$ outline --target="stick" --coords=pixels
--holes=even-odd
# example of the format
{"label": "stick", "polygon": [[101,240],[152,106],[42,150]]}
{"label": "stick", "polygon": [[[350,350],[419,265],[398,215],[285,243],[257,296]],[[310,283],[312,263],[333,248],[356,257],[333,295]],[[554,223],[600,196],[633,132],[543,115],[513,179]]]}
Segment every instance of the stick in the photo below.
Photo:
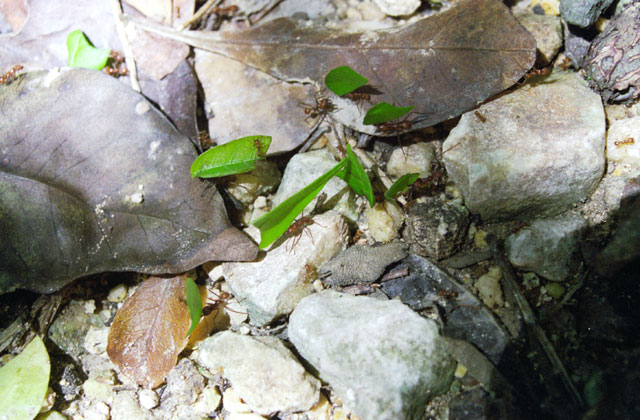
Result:
{"label": "stick", "polygon": [[141,92],[141,88],[138,81],[137,70],[132,47],[127,36],[126,29],[123,22],[123,15],[121,6],[119,0],[110,0],[112,7],[112,12],[114,16],[115,24],[121,43],[122,43],[125,60],[129,74],[132,89],[138,92]]}

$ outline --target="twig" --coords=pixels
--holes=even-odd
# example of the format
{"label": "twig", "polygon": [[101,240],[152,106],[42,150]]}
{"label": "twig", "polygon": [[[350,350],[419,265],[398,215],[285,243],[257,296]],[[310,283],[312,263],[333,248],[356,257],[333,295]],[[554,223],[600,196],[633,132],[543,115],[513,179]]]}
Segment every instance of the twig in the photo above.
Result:
{"label": "twig", "polygon": [[132,89],[138,92],[141,92],[141,88],[138,81],[137,70],[132,47],[127,36],[126,29],[123,22],[123,18],[122,9],[119,0],[110,0],[112,7],[112,12],[114,16],[115,24],[122,45],[126,63],[129,73],[130,81]]}
{"label": "twig", "polygon": [[554,368],[560,373],[564,384],[575,401],[578,405],[583,406],[584,404],[580,394],[571,380],[566,370],[551,343],[547,337],[544,331],[537,322],[534,314],[529,304],[519,290],[514,273],[511,266],[506,259],[502,244],[494,238],[489,241],[495,259],[503,274],[505,292],[514,300],[521,312],[526,326],[531,330],[538,340]]}
{"label": "twig", "polygon": [[318,130],[321,125],[324,121],[324,117],[318,119],[311,129],[304,143],[299,152],[299,153],[303,153],[307,151],[315,142],[320,137],[327,132],[330,131],[330,128],[325,126],[325,128]]}
{"label": "twig", "polygon": [[177,28],[178,32],[183,30],[192,24],[200,20],[205,13],[212,7],[217,6],[222,3],[223,0],[208,0],[204,5],[200,7],[196,13],[188,20],[179,25]]}

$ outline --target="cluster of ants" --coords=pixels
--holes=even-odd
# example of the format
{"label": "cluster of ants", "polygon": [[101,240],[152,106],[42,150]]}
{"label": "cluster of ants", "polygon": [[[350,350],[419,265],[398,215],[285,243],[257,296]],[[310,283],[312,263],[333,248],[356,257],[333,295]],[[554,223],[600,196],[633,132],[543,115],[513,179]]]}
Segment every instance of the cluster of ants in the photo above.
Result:
{"label": "cluster of ants", "polygon": [[0,76],[0,85],[4,85],[5,84],[11,80],[23,69],[23,65],[15,65],[15,66]]}
{"label": "cluster of ants", "polygon": [[119,77],[128,75],[128,70],[125,63],[125,59],[119,53],[115,51],[111,51],[107,66],[102,70],[107,74],[115,77]]}

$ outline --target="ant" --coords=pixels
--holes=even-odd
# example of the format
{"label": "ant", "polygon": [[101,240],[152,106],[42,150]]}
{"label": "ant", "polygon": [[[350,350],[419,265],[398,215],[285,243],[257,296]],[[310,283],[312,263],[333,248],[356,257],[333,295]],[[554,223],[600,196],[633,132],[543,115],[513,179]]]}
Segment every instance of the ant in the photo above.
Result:
{"label": "ant", "polygon": [[284,235],[288,238],[291,238],[286,248],[287,252],[290,253],[300,241],[303,231],[307,233],[311,239],[313,244],[313,237],[308,227],[316,222],[310,217],[306,216],[302,216],[291,224],[287,230]]}
{"label": "ant", "polygon": [[[203,319],[215,312],[217,313],[213,316],[214,324],[215,320],[218,316],[219,311],[222,306],[227,311],[228,311],[240,314],[247,314],[243,312],[239,312],[228,307],[228,302],[232,299],[232,295],[228,292],[218,289],[218,294],[211,289],[207,289],[208,294],[207,301],[206,305],[202,307],[202,313]],[[216,298],[209,298],[209,294],[213,295]]]}
{"label": "ant", "polygon": [[530,79],[536,76],[546,76],[550,74],[551,72],[551,67],[549,66],[550,67],[539,68],[541,69],[534,68],[532,69],[526,74],[523,77],[521,82],[518,82],[518,84],[522,85]]}
{"label": "ant", "polygon": [[232,6],[224,7],[216,7],[212,8],[210,13],[212,14],[216,14],[221,19],[234,17],[237,12],[239,11],[239,7],[236,5],[230,5]]}
{"label": "ant", "polygon": [[8,71],[2,75],[0,77],[0,84],[4,84],[10,80],[19,72],[24,68],[22,65],[16,65]]}
{"label": "ant", "polygon": [[328,114],[337,110],[337,108],[333,102],[329,99],[323,96],[316,92],[314,95],[315,105],[311,105],[306,103],[300,102],[297,104],[303,107],[303,110],[306,115],[305,122],[308,122],[308,118],[314,118],[321,117],[323,120]]}
{"label": "ant", "polygon": [[380,133],[384,135],[389,135],[398,134],[401,132],[410,131],[413,126],[413,122],[405,119],[405,120],[397,122],[393,122],[389,121],[381,123],[376,125],[376,132]]}
{"label": "ant", "polygon": [[263,158],[265,157],[265,153],[262,150],[262,146],[259,140],[260,139],[254,139],[253,144],[257,151],[257,155],[259,158]]}
{"label": "ant", "polygon": [[125,63],[125,59],[117,52],[112,50],[110,54],[109,61],[109,65],[104,68],[105,73],[112,76],[117,77],[125,76],[129,73]]}
{"label": "ant", "polygon": [[366,101],[367,103],[371,104],[371,96],[369,93],[363,92],[352,91],[352,92],[345,94],[344,97],[356,103],[357,106],[360,107],[362,106],[362,103]]}
{"label": "ant", "polygon": [[635,142],[634,138],[630,137],[628,137],[623,140],[615,141],[614,144],[617,147],[619,147],[623,145],[627,145],[634,144]]}

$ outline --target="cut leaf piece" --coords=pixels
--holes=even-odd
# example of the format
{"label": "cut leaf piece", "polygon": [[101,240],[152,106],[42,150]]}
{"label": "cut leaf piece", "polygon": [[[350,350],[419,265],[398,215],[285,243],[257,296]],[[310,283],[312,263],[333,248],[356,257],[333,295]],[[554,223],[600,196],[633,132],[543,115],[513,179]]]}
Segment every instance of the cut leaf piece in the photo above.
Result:
{"label": "cut leaf piece", "polygon": [[42,340],[39,336],[35,336],[33,340],[25,347],[21,353],[12,359],[0,369],[0,419],[25,420],[32,420],[38,413],[44,400],[49,382],[50,366],[49,356]]}
{"label": "cut leaf piece", "polygon": [[365,196],[368,200],[371,207],[375,206],[375,199],[371,183],[367,174],[357,157],[353,152],[349,144],[346,145],[347,154],[347,163],[343,169],[336,175],[347,183],[353,190],[357,194]]}
{"label": "cut leaf piece", "polygon": [[351,92],[367,84],[369,80],[348,66],[340,66],[329,71],[325,77],[325,85],[333,92],[337,95],[341,96]]}
{"label": "cut leaf piece", "polygon": [[409,186],[415,182],[420,176],[420,173],[411,173],[400,176],[402,177],[398,178],[384,194],[384,198],[387,200],[392,201],[394,200],[394,196],[407,190]]}
{"label": "cut leaf piece", "polygon": [[268,136],[257,135],[245,137],[214,147],[197,157],[191,166],[191,173],[192,177],[210,178],[215,177],[219,177],[247,172],[255,169],[255,161],[258,159],[264,159],[272,138]]}
{"label": "cut leaf piece", "polygon": [[68,62],[68,67],[79,67],[100,70],[106,66],[110,54],[110,50],[104,50],[95,48],[88,40],[83,32],[79,30],[75,30],[70,33],[67,38]]}
{"label": "cut leaf piece", "polygon": [[153,388],[161,384],[168,373],[176,364],[178,355],[187,344],[190,318],[186,302],[185,290],[186,275],[175,277],[151,277],[144,281],[133,295],[128,298],[116,314],[108,336],[107,354],[113,363],[117,365],[122,373],[136,383],[146,388]]}
{"label": "cut leaf piece", "polygon": [[367,113],[364,118],[363,124],[368,125],[374,125],[379,124],[399,118],[403,116],[412,110],[415,106],[401,107],[397,107],[385,102],[381,102],[374,105]]}
{"label": "cut leaf piece", "polygon": [[186,281],[185,288],[187,305],[189,312],[191,320],[191,326],[187,334],[188,337],[194,331],[198,324],[202,315],[202,299],[199,290],[198,286],[192,278],[187,278]]}
{"label": "cut leaf piece", "polygon": [[303,188],[266,214],[253,221],[252,224],[260,230],[261,234],[260,249],[264,249],[270,245],[286,232],[288,228],[295,219],[302,211],[319,193],[330,179],[339,173],[347,162],[347,158],[345,158],[327,172],[319,177],[310,184]]}

